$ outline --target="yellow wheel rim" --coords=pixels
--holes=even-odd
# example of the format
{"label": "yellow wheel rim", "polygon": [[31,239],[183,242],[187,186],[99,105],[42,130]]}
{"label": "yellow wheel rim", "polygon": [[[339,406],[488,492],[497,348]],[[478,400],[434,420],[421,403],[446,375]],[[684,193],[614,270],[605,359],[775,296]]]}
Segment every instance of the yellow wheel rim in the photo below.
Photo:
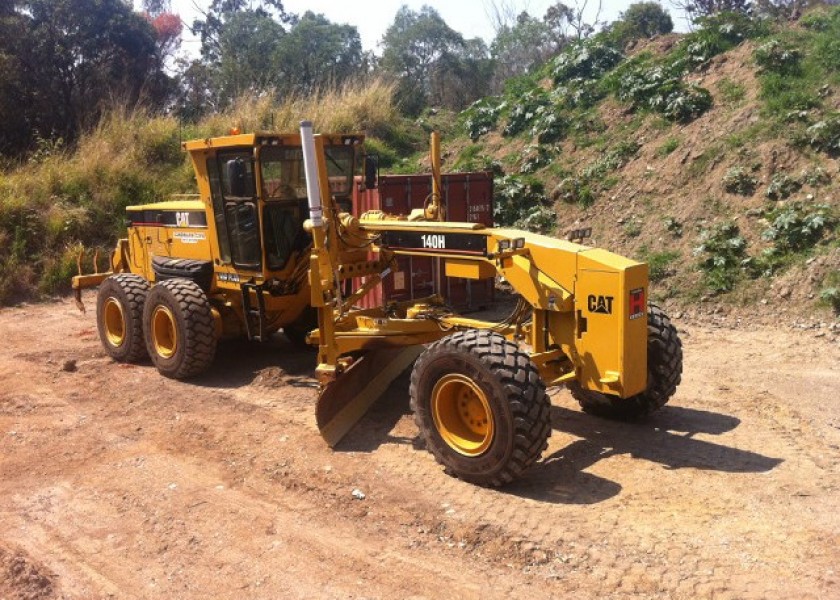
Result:
{"label": "yellow wheel rim", "polygon": [[109,344],[114,347],[120,347],[124,343],[126,334],[126,326],[125,319],[121,302],[117,299],[113,297],[108,297],[103,306],[103,321],[106,337]]}
{"label": "yellow wheel rim", "polygon": [[156,353],[163,358],[169,358],[176,352],[178,342],[176,322],[173,314],[169,308],[165,306],[160,305],[154,308],[152,316],[152,330],[153,342]]}
{"label": "yellow wheel rim", "polygon": [[494,423],[493,414],[486,396],[471,378],[458,374],[450,374],[441,378],[432,390],[431,405],[434,423],[443,440],[454,450],[463,455],[472,457],[481,455],[489,448],[494,436]]}

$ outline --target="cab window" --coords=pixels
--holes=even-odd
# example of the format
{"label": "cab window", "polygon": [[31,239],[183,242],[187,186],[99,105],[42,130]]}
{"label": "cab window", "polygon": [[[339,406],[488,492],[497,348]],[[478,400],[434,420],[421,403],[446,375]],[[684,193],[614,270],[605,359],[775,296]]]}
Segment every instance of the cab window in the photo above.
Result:
{"label": "cab window", "polygon": [[256,196],[256,186],[254,174],[254,164],[251,151],[222,152],[218,156],[218,162],[224,206],[225,219],[228,232],[230,251],[233,264],[238,267],[255,270],[261,270],[261,252],[259,218]]}

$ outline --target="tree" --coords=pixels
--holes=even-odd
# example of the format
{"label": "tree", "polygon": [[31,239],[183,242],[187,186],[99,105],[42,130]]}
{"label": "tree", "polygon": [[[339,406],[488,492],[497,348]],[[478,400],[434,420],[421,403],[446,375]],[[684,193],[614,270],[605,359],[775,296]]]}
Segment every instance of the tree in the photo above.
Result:
{"label": "tree", "polygon": [[225,108],[239,95],[250,92],[274,94],[280,96],[296,93],[311,93],[327,85],[337,84],[367,71],[371,57],[363,52],[358,30],[352,26],[332,23],[322,15],[308,11],[301,17],[283,12],[281,3],[275,0],[264,0],[254,3],[215,0],[197,27],[202,33],[202,58],[181,66],[181,92],[178,104],[182,116],[193,120],[208,111]]}
{"label": "tree", "polygon": [[203,57],[210,62],[215,62],[219,60],[220,47],[223,33],[227,26],[230,19],[245,13],[251,13],[255,16],[280,22],[288,22],[290,16],[285,12],[281,0],[212,0],[207,11],[202,14],[203,18],[196,19],[193,24],[193,32],[199,36],[201,41],[201,52]]}
{"label": "tree", "polygon": [[450,28],[433,8],[425,5],[416,13],[404,5],[398,11],[392,24],[386,31],[381,44],[383,49],[381,68],[398,79],[397,101],[408,114],[418,114],[428,103],[431,90],[432,67],[446,55],[455,55],[464,48],[465,42],[460,34]]}
{"label": "tree", "polygon": [[572,41],[580,40],[592,35],[600,22],[601,0],[598,1],[594,17],[590,22],[585,15],[589,5],[589,0],[574,1],[573,6],[558,2],[547,9],[544,19],[550,30],[554,40],[556,53],[561,50]]}
{"label": "tree", "polygon": [[283,88],[295,92],[310,93],[326,85],[339,84],[365,71],[366,60],[358,30],[352,26],[332,23],[323,15],[307,11],[300,19],[296,21],[290,31],[280,39],[275,59],[277,69],[284,74]]}
{"label": "tree", "polygon": [[756,10],[759,14],[768,16],[775,19],[796,20],[801,17],[805,10],[813,6],[823,4],[831,4],[831,2],[824,2],[820,0],[756,0]]}
{"label": "tree", "polygon": [[691,21],[695,21],[699,18],[710,16],[722,12],[732,12],[746,14],[750,12],[752,5],[749,0],[671,0],[671,4],[676,8],[686,13]]}
{"label": "tree", "polygon": [[661,34],[670,33],[673,29],[673,22],[669,13],[662,8],[658,3],[649,1],[631,4],[626,11],[621,14],[619,19],[609,27],[611,37],[621,46],[634,39],[651,38]]}
{"label": "tree", "polygon": [[488,95],[487,82],[493,78],[494,62],[490,59],[487,45],[480,37],[465,41],[464,46],[453,53],[444,53],[431,69],[429,103],[433,106],[445,107],[455,110],[461,110],[476,100]]}
{"label": "tree", "polygon": [[255,11],[247,10],[230,15],[226,20],[225,26],[220,32],[217,44],[216,61],[207,61],[215,75],[215,85],[224,105],[243,93],[265,91],[276,87],[280,81],[280,74],[277,69],[276,56],[279,44],[286,33],[282,25],[270,17]]}
{"label": "tree", "polygon": [[494,87],[498,89],[507,79],[525,74],[548,60],[555,51],[555,41],[547,24],[542,20],[532,17],[526,12],[521,12],[513,26],[502,25],[491,45],[490,52],[496,64],[495,79],[496,83]]}
{"label": "tree", "polygon": [[80,130],[94,124],[114,100],[132,104],[144,102],[157,107],[164,101],[166,79],[157,60],[154,30],[148,21],[121,0],[14,0],[3,21],[10,30],[0,46],[6,68],[14,70],[12,80],[0,87],[0,105],[7,106],[10,99],[17,108],[14,121],[27,123],[23,139],[18,131],[16,140],[0,139],[0,144],[6,151],[23,149],[22,143],[37,131],[40,135],[60,137],[72,142]]}

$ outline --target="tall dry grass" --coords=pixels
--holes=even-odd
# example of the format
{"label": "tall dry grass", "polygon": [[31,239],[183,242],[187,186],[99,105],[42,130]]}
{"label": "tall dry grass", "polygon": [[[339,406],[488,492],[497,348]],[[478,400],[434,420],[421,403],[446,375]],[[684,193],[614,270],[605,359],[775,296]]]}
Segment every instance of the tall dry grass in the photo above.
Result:
{"label": "tall dry grass", "polygon": [[108,111],[95,128],[83,135],[72,150],[57,141],[43,141],[26,162],[0,172],[0,305],[67,290],[76,268],[76,256],[81,248],[109,250],[125,229],[125,206],[162,200],[172,194],[195,192],[193,172],[179,144],[180,140],[226,134],[234,126],[245,132],[262,130],[297,131],[301,119],[313,120],[317,131],[362,132],[386,142],[404,136],[405,126],[394,105],[394,86],[378,79],[323,90],[311,96],[288,97],[278,100],[268,95],[247,95],[240,98],[225,112],[204,117],[198,124],[181,125],[176,118],[118,106]]}

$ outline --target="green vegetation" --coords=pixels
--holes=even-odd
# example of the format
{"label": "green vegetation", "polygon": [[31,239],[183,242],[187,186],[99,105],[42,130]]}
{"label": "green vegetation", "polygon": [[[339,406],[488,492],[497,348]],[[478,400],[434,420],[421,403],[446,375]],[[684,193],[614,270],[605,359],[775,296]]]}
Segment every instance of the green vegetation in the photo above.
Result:
{"label": "green vegetation", "polygon": [[787,198],[801,189],[802,183],[799,179],[791,177],[783,173],[775,173],[772,177],[766,192],[767,197],[774,200],[782,200]]}
{"label": "green vegetation", "polygon": [[508,175],[496,180],[494,200],[494,219],[497,224],[504,226],[510,226],[545,233],[551,232],[556,226],[556,216],[550,206],[551,202],[545,195],[542,183],[530,177],[514,175]]}
{"label": "green vegetation", "polygon": [[820,301],[831,307],[836,314],[840,315],[840,271],[833,271],[827,276],[823,282],[823,286],[820,293]]}
{"label": "green vegetation", "polygon": [[658,157],[663,158],[669,155],[676,150],[679,146],[679,140],[675,137],[670,137],[657,149],[656,154]]}
{"label": "green vegetation", "polygon": [[758,182],[757,178],[750,173],[745,167],[737,166],[729,169],[722,180],[723,187],[728,193],[739,194],[745,196],[751,196],[755,191]]}
{"label": "green vegetation", "polygon": [[748,258],[746,250],[748,244],[736,224],[729,222],[705,231],[701,235],[700,244],[695,250],[695,254],[701,256],[698,265],[704,274],[704,283],[711,291],[718,293],[730,291],[738,280]]}
{"label": "green vegetation", "polygon": [[746,96],[746,87],[742,84],[728,79],[724,79],[719,82],[718,87],[722,100],[728,104],[738,104],[744,100]]}
{"label": "green vegetation", "polygon": [[778,255],[806,250],[811,248],[822,239],[824,233],[834,227],[836,219],[830,206],[824,204],[810,205],[799,203],[793,203],[786,206],[769,211],[766,216],[771,225],[763,232],[762,237],[774,244],[771,249],[773,255]]}
{"label": "green vegetation", "polygon": [[643,247],[640,251],[640,258],[648,264],[649,276],[650,281],[657,283],[676,274],[676,269],[672,266],[681,256],[680,252],[676,251],[669,251],[649,252],[647,248]]}

